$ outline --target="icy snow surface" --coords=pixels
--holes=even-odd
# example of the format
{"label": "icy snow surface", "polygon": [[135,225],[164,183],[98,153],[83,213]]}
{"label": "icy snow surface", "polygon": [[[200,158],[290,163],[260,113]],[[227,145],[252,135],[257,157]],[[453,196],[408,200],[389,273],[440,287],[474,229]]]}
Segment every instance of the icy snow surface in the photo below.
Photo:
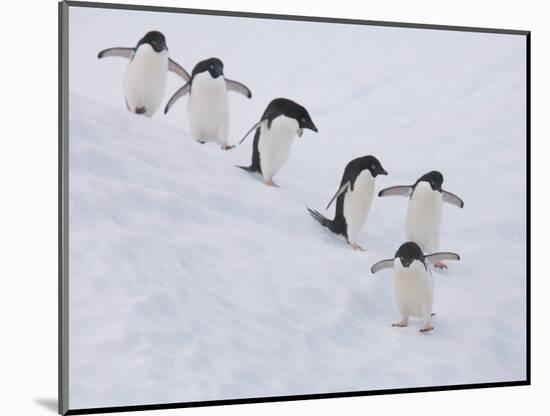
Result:
{"label": "icy snow surface", "polygon": [[[256,397],[517,380],[525,378],[525,192],[525,39],[520,36],[107,10],[70,7],[70,408],[77,408]],[[307,131],[295,143],[288,161],[275,178],[282,188],[272,189],[233,165],[249,163],[252,137],[232,152],[223,152],[215,145],[198,145],[188,135],[187,99],[180,100],[165,117],[160,110],[152,119],[128,113],[121,90],[126,63],[122,58],[96,59],[99,50],[113,46],[134,46],[144,33],[155,28],[165,33],[171,56],[190,72],[197,61],[216,55],[224,61],[226,77],[246,83],[253,92],[252,100],[230,93],[230,143],[236,143],[259,117],[272,97],[289,97],[307,107],[320,133]],[[412,183],[422,174],[436,168],[445,175],[444,187],[465,199],[465,209],[444,205],[441,249],[460,252],[463,261],[449,264],[448,272],[435,272],[435,330],[428,335],[419,334],[420,322],[413,320],[407,329],[390,327],[399,317],[394,301],[391,270],[372,276],[368,270],[374,262],[391,256],[404,240],[405,198],[376,198],[358,241],[370,251],[357,252],[309,218],[305,206],[322,211],[337,188],[346,162],[366,154],[376,155],[390,175],[378,178],[376,188]],[[183,81],[170,74],[164,104]]]}

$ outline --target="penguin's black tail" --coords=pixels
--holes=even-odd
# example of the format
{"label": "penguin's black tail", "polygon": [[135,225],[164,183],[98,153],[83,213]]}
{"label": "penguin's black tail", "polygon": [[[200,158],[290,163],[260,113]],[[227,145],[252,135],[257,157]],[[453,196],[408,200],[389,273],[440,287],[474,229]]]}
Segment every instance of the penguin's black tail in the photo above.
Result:
{"label": "penguin's black tail", "polygon": [[332,232],[333,225],[333,221],[327,218],[317,211],[309,208],[307,208],[307,209],[309,213],[317,222],[323,226],[329,228]]}
{"label": "penguin's black tail", "polygon": [[339,235],[342,235],[347,238],[347,230],[345,221],[343,218],[336,216],[334,220],[330,220],[317,211],[306,207],[309,213],[318,223],[327,228],[332,232]]}
{"label": "penguin's black tail", "polygon": [[253,165],[249,166],[244,166],[236,165],[236,167],[244,170],[248,172],[253,173],[259,172],[259,170],[255,167]]}

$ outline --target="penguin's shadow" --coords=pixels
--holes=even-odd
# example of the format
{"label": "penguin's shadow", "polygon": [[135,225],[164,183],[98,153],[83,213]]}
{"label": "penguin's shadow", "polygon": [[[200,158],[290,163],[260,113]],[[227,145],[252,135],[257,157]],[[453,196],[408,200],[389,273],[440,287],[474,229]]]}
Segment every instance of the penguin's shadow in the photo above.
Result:
{"label": "penguin's shadow", "polygon": [[[266,186],[264,179],[262,175],[256,172],[253,173],[249,172],[245,172],[243,171],[244,174],[246,174],[246,176],[250,177],[258,183],[263,185]],[[234,167],[238,167],[240,166],[236,166]],[[278,188],[276,189],[280,189],[282,188]]]}
{"label": "penguin's shadow", "polygon": [[444,269],[434,268],[436,267],[430,267],[430,269],[432,273],[432,275],[436,275],[449,276],[449,270],[448,268]]}
{"label": "penguin's shadow", "polygon": [[57,413],[58,409],[58,400],[55,398],[35,398],[34,401],[37,404],[50,411],[54,413]]}

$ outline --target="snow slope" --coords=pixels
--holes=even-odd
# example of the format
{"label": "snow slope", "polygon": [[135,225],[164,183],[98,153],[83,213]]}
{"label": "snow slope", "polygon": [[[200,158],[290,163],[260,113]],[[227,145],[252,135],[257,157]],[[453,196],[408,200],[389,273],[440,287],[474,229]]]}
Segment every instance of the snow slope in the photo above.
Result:
{"label": "snow slope", "polygon": [[[525,378],[525,97],[524,40],[514,36],[176,15],[71,8],[69,189],[70,255],[70,408],[79,408],[517,380]],[[188,138],[185,99],[167,114],[148,119],[125,111],[121,90],[124,61],[95,59],[98,49],[130,45],[152,27],[165,31],[172,56],[189,70],[197,60],[216,54],[225,60],[227,76],[246,83],[253,91],[253,100],[231,97],[231,142],[235,143],[257,119],[271,98],[284,95],[306,105],[320,133],[305,132],[276,179],[283,189],[272,189],[233,165],[249,163],[252,139],[228,153],[213,145],[198,145]],[[435,332],[420,336],[417,320],[404,330],[389,326],[399,317],[394,302],[391,272],[370,276],[369,267],[380,258],[391,257],[404,238],[405,198],[376,199],[358,241],[370,251],[355,252],[308,217],[305,206],[322,210],[338,186],[344,166],[352,158],[367,154],[377,155],[390,175],[379,180],[376,189],[396,184],[408,184],[427,171],[438,168],[445,176],[444,187],[465,199],[465,209],[444,206],[441,248],[460,252],[462,261],[435,275]],[[180,83],[171,76],[166,101]],[[103,27],[94,37],[87,35],[95,27]]]}

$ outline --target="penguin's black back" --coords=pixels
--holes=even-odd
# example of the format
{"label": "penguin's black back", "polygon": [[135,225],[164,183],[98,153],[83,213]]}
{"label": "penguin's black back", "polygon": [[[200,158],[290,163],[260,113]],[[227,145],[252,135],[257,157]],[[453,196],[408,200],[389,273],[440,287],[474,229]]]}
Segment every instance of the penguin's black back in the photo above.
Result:
{"label": "penguin's black back", "polygon": [[[365,157],[357,158],[349,162],[346,166],[344,170],[340,184],[340,189],[346,182],[350,182],[351,190],[354,186],[355,180],[359,175],[365,168],[364,166],[366,161],[367,156]],[[345,220],[343,211],[344,209],[344,201],[346,193],[349,192],[349,188],[338,197],[336,203],[335,217],[333,221],[336,227],[343,227],[347,236],[347,225]]]}
{"label": "penguin's black back", "polygon": [[388,174],[382,167],[378,159],[373,156],[369,155],[354,159],[347,164],[344,170],[339,188],[340,191],[344,185],[349,182],[349,188],[337,197],[336,202],[335,216],[333,220],[328,219],[317,211],[308,208],[309,213],[316,221],[336,234],[342,235],[348,238],[347,227],[347,223],[344,214],[344,204],[346,192],[353,191],[357,177],[365,170],[369,170],[374,178],[379,174]]}
{"label": "penguin's black back", "polygon": [[[263,113],[260,120],[266,121],[269,129],[273,120],[279,116],[284,115],[288,117],[297,119],[299,117],[303,115],[309,116],[305,108],[291,100],[284,98],[276,98],[271,101],[266,108]],[[241,168],[250,172],[256,172],[261,173],[260,155],[258,147],[261,131],[261,127],[258,127],[255,132],[253,143],[253,148],[251,165],[247,167],[245,166],[238,166]]]}
{"label": "penguin's black back", "polygon": [[[334,217],[332,225],[332,231],[338,234],[344,235],[347,239],[347,224],[344,215],[344,203],[345,195],[350,190],[347,190],[340,195],[339,195],[336,201],[335,217]],[[353,160],[347,164],[341,179],[340,186],[341,188],[351,178],[352,166]]]}
{"label": "penguin's black back", "polygon": [[333,220],[330,228],[334,233],[338,234],[343,235],[347,238],[347,224],[343,214],[345,192],[337,198],[335,216]]}
{"label": "penguin's black back", "polygon": [[252,163],[251,164],[250,168],[252,172],[257,172],[261,174],[262,172],[260,163],[259,142],[261,131],[261,130],[259,126],[256,130],[253,141]]}
{"label": "penguin's black back", "polygon": [[[261,166],[260,161],[259,145],[259,141],[261,133],[261,127],[258,127],[255,131],[253,142],[253,147],[251,165],[247,167],[239,166],[241,168],[250,172],[256,172],[262,174]],[[276,99],[271,101],[264,111],[261,117],[261,120],[267,120],[270,125],[274,117],[281,114],[283,113],[279,111],[274,111],[274,107],[277,107],[276,103],[288,101],[284,99]]]}

